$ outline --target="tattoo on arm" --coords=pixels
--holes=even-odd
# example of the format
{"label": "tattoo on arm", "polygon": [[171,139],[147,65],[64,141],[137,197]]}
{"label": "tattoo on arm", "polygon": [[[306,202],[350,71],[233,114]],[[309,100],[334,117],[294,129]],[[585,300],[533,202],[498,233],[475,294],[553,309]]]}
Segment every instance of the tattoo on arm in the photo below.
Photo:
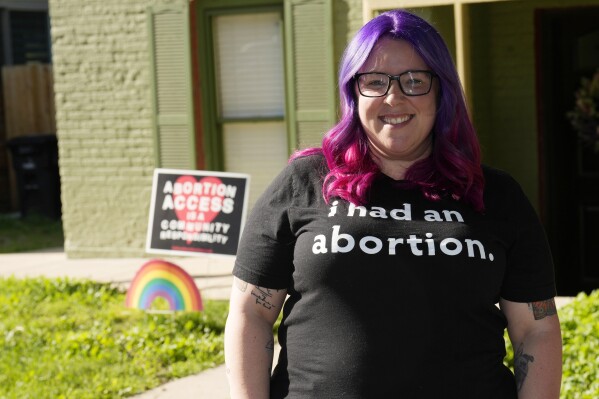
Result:
{"label": "tattoo on arm", "polygon": [[[268,341],[265,348],[269,354],[269,355],[274,356],[274,349],[275,345],[274,344],[274,339],[273,341],[272,339]],[[271,364],[268,368],[268,373],[270,374],[272,370],[272,366]]]}
{"label": "tattoo on arm", "polygon": [[530,355],[523,352],[523,344],[520,344],[514,356],[514,371],[517,388],[518,392],[521,389],[528,373],[528,364],[534,362],[534,356]]}
{"label": "tattoo on arm", "polygon": [[[267,309],[272,309],[276,306],[269,302],[273,294],[271,289],[255,286],[255,289],[251,293],[256,299],[256,303],[262,306]],[[279,290],[274,290],[277,292]]]}
{"label": "tattoo on arm", "polygon": [[532,310],[535,320],[539,320],[549,316],[557,314],[557,310],[556,308],[555,301],[553,298],[547,300],[528,303],[529,308]]}
{"label": "tattoo on arm", "polygon": [[265,348],[270,352],[273,352],[274,350],[274,339],[273,341],[272,339],[268,341]]}

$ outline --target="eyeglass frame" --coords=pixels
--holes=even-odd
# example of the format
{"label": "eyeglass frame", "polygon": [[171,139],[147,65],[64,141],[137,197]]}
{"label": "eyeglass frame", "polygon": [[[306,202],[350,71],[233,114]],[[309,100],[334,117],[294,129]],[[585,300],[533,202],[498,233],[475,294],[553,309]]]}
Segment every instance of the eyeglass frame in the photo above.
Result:
{"label": "eyeglass frame", "polygon": [[[355,73],[353,77],[358,88],[358,91],[362,96],[370,98],[376,98],[383,97],[387,95],[391,87],[392,82],[396,80],[400,89],[403,94],[407,96],[414,97],[421,96],[429,94],[432,88],[433,83],[433,79],[439,76],[431,70],[409,70],[397,75],[391,75],[381,72],[374,71],[359,73]],[[430,75],[430,84],[428,89],[425,93],[417,94],[406,93],[403,88],[401,82],[400,77],[406,74],[415,72],[426,73]],[[359,82],[359,78],[364,75],[368,75],[369,74],[379,74],[387,76],[389,79],[388,86],[383,94],[374,96],[370,95],[366,95],[362,93]]]}

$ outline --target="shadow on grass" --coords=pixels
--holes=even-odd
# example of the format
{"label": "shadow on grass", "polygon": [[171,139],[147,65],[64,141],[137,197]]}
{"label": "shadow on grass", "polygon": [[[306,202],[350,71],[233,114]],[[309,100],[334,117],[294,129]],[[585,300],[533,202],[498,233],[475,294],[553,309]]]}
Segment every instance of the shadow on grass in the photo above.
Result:
{"label": "shadow on grass", "polygon": [[11,253],[60,248],[64,246],[64,238],[61,220],[51,219],[42,215],[32,214],[21,218],[19,214],[0,214],[0,253]]}

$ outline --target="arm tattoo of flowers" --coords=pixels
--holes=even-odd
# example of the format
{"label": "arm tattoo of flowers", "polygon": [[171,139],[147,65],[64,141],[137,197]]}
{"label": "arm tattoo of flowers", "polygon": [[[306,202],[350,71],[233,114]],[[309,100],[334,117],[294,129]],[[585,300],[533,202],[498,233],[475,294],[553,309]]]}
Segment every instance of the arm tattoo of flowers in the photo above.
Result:
{"label": "arm tattoo of flowers", "polygon": [[528,303],[530,309],[532,310],[535,320],[539,320],[549,316],[557,314],[557,311],[554,298],[547,300]]}
{"label": "arm tattoo of flowers", "polygon": [[523,344],[520,344],[514,356],[514,371],[517,388],[518,392],[521,389],[528,373],[528,364],[534,362],[534,356],[530,355],[523,352]]}

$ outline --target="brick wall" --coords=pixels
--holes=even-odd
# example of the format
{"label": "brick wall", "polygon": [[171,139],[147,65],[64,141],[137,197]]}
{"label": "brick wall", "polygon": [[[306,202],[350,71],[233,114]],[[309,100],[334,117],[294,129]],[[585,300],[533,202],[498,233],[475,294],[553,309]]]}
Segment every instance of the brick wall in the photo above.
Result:
{"label": "brick wall", "polygon": [[[135,257],[144,255],[145,241],[154,164],[154,143],[152,127],[149,48],[146,20],[146,6],[174,3],[178,0],[49,0],[54,68],[57,130],[59,145],[65,251],[69,257]],[[361,0],[335,1],[335,49],[337,63],[348,40],[362,24]]]}
{"label": "brick wall", "polygon": [[107,257],[140,256],[144,251],[154,159],[151,117],[151,101],[146,9],[153,2],[138,0],[49,0],[53,54],[57,131],[59,143],[65,249],[69,257],[102,256]]}

